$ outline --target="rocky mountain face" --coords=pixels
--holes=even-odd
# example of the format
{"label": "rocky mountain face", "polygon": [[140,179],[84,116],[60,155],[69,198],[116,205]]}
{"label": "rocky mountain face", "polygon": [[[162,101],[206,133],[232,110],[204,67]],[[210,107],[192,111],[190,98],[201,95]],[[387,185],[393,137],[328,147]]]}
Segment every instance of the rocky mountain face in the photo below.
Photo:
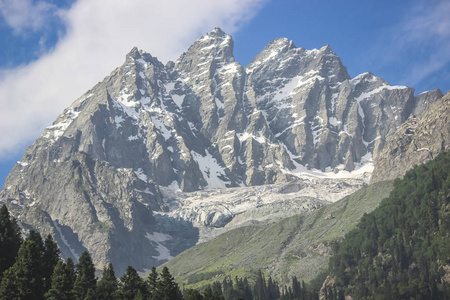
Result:
{"label": "rocky mountain face", "polygon": [[421,114],[412,116],[407,119],[394,134],[387,139],[385,146],[375,160],[375,169],[371,181],[374,182],[393,179],[404,175],[404,173],[415,165],[421,164],[434,158],[441,152],[450,148],[450,91],[445,96],[429,105],[428,109]]}
{"label": "rocky mountain face", "polygon": [[[134,48],[126,56],[125,63],[74,102],[43,133],[14,167],[3,186],[0,197],[24,228],[36,228],[44,234],[53,233],[65,257],[77,257],[85,249],[89,250],[98,268],[110,260],[120,273],[130,264],[142,271],[173,257],[182,251],[217,234],[211,232],[230,223],[235,227],[253,219],[260,220],[262,209],[241,222],[236,216],[250,209],[260,208],[265,202],[244,189],[255,187],[265,193],[263,185],[277,184],[275,195],[293,180],[299,184],[291,198],[298,199],[296,213],[324,205],[322,200],[338,200],[325,195],[324,181],[329,180],[341,189],[338,194],[346,195],[361,187],[373,169],[372,158],[378,155],[389,137],[411,116],[420,113],[443,95],[437,90],[414,96],[414,89],[402,86],[392,86],[368,72],[351,79],[338,56],[328,46],[312,50],[297,47],[288,39],[278,39],[269,43],[248,66],[244,67],[234,60],[232,38],[217,28],[198,40],[176,61],[164,65],[149,54]],[[203,210],[198,207],[196,191],[211,191],[198,197],[213,197],[211,190],[243,187],[243,191],[233,194],[230,201],[203,202]],[[276,207],[290,207],[285,197],[274,197],[280,200],[266,207],[266,213],[272,213]],[[312,184],[324,192],[311,197],[300,190]],[[248,200],[249,206],[238,204]]]}

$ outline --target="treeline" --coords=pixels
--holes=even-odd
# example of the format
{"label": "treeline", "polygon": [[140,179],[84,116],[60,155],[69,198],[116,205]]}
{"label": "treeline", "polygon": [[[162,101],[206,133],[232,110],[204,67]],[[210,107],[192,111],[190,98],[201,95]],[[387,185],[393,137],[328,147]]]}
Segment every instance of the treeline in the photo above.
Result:
{"label": "treeline", "polygon": [[103,270],[102,278],[98,280],[95,274],[95,267],[87,251],[83,253],[76,264],[70,257],[65,261],[60,258],[60,250],[50,234],[43,240],[38,232],[32,230],[27,238],[22,240],[20,229],[15,219],[11,218],[5,204],[0,210],[0,300],[18,299],[25,300],[89,300],[93,299],[104,300],[183,300],[232,300],[236,299],[251,300],[291,300],[318,299],[317,292],[307,287],[304,282],[300,282],[294,276],[291,286],[281,286],[270,277],[266,280],[265,276],[259,270],[255,283],[251,286],[247,278],[234,278],[227,277],[221,282],[216,282],[200,290],[192,289],[185,289],[181,291],[166,266],[159,274],[153,267],[146,279],[141,278],[133,267],[129,266],[123,276],[118,279],[115,274],[113,266],[110,262]]}
{"label": "treeline", "polygon": [[450,175],[450,151],[439,154],[436,159],[407,172],[403,179],[395,181],[393,190],[388,198],[383,200],[378,208],[371,213],[364,215],[356,228],[348,234],[342,244],[335,244],[335,254],[330,261],[330,272],[336,283],[334,287],[338,294],[350,295],[355,299],[450,299]]}
{"label": "treeline", "polygon": [[90,256],[86,251],[81,255],[77,264],[69,257],[65,262],[60,257],[60,252],[57,245],[50,234],[43,240],[38,232],[32,230],[27,238],[22,240],[20,229],[15,219],[11,218],[5,204],[0,210],[0,299],[43,300],[88,300],[92,299],[107,300],[138,300],[142,299],[159,300],[232,300],[236,299],[251,300],[269,300],[318,299],[317,292],[307,287],[304,282],[300,282],[294,276],[291,286],[281,286],[270,277],[266,280],[265,276],[259,270],[254,285],[249,284],[248,278],[234,278],[227,277],[221,282],[216,282],[200,290],[192,289],[185,289],[181,291],[166,266],[159,274],[154,267],[146,279],[142,279],[134,268],[129,266],[123,276],[118,279],[111,263],[104,268],[102,278],[98,280],[95,274],[95,268]]}
{"label": "treeline", "polygon": [[304,281],[301,282],[294,276],[290,286],[280,286],[278,282],[274,280],[270,277],[266,280],[264,275],[259,270],[254,285],[250,284],[246,277],[242,278],[236,277],[233,281],[228,275],[221,283],[217,281],[210,286],[208,286],[201,291],[194,289],[183,290],[186,300],[207,300],[211,299],[216,300],[233,300],[237,299],[248,300],[311,300],[319,299],[318,294],[318,288],[314,289],[312,285],[306,285]]}
{"label": "treeline", "polygon": [[96,278],[94,265],[87,251],[81,255],[77,264],[69,257],[65,262],[60,257],[60,250],[50,234],[43,240],[38,232],[32,230],[27,238],[22,240],[19,227],[15,219],[11,218],[5,204],[0,211],[0,299],[5,300],[19,299],[24,300],[89,300],[93,299],[106,300],[124,299],[128,300],[157,299],[177,300],[182,298],[181,292],[167,268],[163,268],[159,275],[154,267],[149,277],[145,281],[140,277],[135,269],[129,266],[121,278],[117,279],[111,262],[104,268],[101,280]]}

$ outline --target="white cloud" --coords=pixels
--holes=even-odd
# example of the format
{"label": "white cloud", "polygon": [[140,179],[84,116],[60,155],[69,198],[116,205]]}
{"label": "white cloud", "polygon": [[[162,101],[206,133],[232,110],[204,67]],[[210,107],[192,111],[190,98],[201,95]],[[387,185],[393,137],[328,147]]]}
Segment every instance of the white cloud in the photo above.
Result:
{"label": "white cloud", "polygon": [[[10,70],[0,70],[0,158],[16,152],[39,136],[45,126],[49,126],[59,113],[79,96],[110,73],[113,69],[123,63],[126,54],[134,45],[157,57],[164,63],[168,60],[175,60],[196,38],[218,26],[231,34],[256,13],[266,0],[192,0],[188,1],[180,0],[163,1],[149,0],[78,0],[67,12],[58,11],[67,27],[67,33],[52,50],[33,63]],[[7,7],[8,11],[16,11],[7,20],[9,24],[19,31],[25,28],[38,28],[47,11],[36,9],[41,13],[42,19],[35,10],[32,14],[27,10],[32,4],[26,0],[13,0],[21,2],[14,9]],[[2,13],[5,13],[5,3],[11,2],[0,0]],[[24,19],[32,15],[35,21],[28,23]],[[23,15],[20,14],[20,4],[23,9]]]}
{"label": "white cloud", "polygon": [[47,22],[46,21],[58,14],[58,10],[56,6],[47,2],[42,1],[34,2],[31,0],[0,0],[0,14],[8,25],[13,28],[13,32],[16,34],[22,34],[28,30],[37,31],[43,28]]}

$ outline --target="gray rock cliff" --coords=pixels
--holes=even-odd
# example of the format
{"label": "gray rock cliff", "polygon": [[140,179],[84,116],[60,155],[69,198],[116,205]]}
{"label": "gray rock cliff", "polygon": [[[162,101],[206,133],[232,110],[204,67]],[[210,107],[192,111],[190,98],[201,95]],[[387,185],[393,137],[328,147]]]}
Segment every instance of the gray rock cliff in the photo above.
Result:
{"label": "gray rock cliff", "polygon": [[[375,161],[375,169],[371,181],[375,182],[394,179],[402,176],[415,165],[421,164],[434,158],[441,152],[450,148],[450,93],[447,93],[445,96],[431,104],[426,110],[419,114],[410,116],[400,127],[396,132],[387,139],[386,144]],[[420,96],[426,98],[430,93],[425,93]]]}

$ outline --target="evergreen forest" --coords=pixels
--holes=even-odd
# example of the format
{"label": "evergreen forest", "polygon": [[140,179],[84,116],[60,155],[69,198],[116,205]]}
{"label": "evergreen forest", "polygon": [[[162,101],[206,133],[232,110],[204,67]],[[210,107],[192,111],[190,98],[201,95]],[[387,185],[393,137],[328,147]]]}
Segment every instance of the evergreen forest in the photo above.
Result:
{"label": "evergreen forest", "polygon": [[355,229],[349,233],[341,244],[334,244],[336,254],[330,260],[330,275],[335,281],[334,288],[346,295],[350,295],[355,299],[450,299],[450,151],[442,153],[428,163],[415,167],[407,172],[402,180],[398,179],[394,182],[394,188],[389,197],[383,200],[378,208],[371,213],[364,215]]}

